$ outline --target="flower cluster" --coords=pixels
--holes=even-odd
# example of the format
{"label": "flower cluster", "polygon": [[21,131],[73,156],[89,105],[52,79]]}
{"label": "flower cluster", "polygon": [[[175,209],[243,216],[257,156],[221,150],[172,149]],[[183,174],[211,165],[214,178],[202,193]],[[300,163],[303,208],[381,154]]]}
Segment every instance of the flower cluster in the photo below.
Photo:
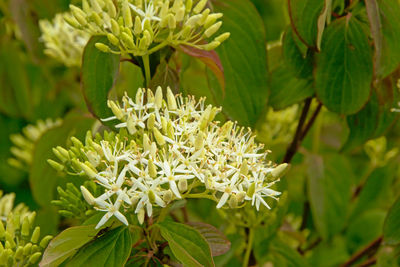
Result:
{"label": "flower cluster", "polygon": [[255,137],[249,129],[245,129],[230,121],[221,126],[213,117],[221,110],[210,105],[206,106],[204,97],[197,102],[193,97],[174,96],[169,87],[166,93],[166,102],[163,98],[163,90],[159,87],[154,95],[150,90],[139,89],[134,100],[126,96],[122,100],[122,104],[111,101],[107,103],[115,115],[103,121],[119,120],[115,127],[120,129],[119,134],[105,132],[103,137],[98,135],[93,139],[89,132],[84,145],[76,141],[69,151],[59,147],[54,151],[63,164],[51,162],[57,168],[72,173],[88,176],[104,189],[104,193],[95,198],[83,185],[81,190],[86,201],[96,209],[106,213],[96,227],[102,226],[113,214],[123,223],[129,224],[121,208],[127,212],[131,207],[138,216],[139,222],[143,222],[145,213],[151,217],[154,206],[164,207],[174,200],[186,198],[208,198],[217,202],[217,208],[227,207],[234,208],[241,207],[249,202],[259,210],[261,204],[269,208],[266,197],[276,198],[280,193],[270,188],[287,169],[287,163],[277,166],[265,162],[268,151],[263,150],[263,146],[254,142]]}
{"label": "flower cluster", "polygon": [[42,33],[41,38],[45,45],[44,53],[51,57],[55,58],[69,67],[74,66],[81,66],[81,61],[84,48],[90,37],[89,33],[75,28],[66,23],[64,19],[65,16],[70,16],[69,13],[60,13],[55,16],[52,21],[44,20],[39,21],[39,25]]}
{"label": "flower cluster", "polygon": [[213,50],[229,37],[229,33],[222,34],[215,38],[209,43],[205,43],[204,40],[212,37],[219,29],[222,23],[217,21],[223,15],[219,13],[212,13],[209,8],[206,8],[207,0],[177,0],[173,1],[167,0],[119,0],[115,1],[109,0],[82,0],[82,8],[72,5],[70,7],[71,13],[64,16],[65,20],[74,28],[85,31],[91,35],[106,35],[113,48],[103,43],[97,43],[96,47],[104,52],[129,53],[138,56],[148,55],[168,45],[175,47],[182,45],[186,45],[206,50]]}
{"label": "flower cluster", "polygon": [[293,137],[297,126],[296,119],[297,119],[298,105],[294,105],[282,110],[275,111],[270,107],[268,111],[263,120],[257,128],[256,132],[257,140],[263,143],[268,144],[273,147],[274,145],[283,144],[289,144]]}
{"label": "flower cluster", "polygon": [[24,169],[28,168],[31,164],[33,155],[33,151],[35,142],[41,137],[43,133],[50,129],[61,125],[62,120],[58,119],[55,120],[47,119],[44,121],[41,120],[37,121],[36,125],[29,125],[22,129],[22,134],[14,134],[9,137],[14,145],[10,150],[15,158],[9,158],[8,163],[13,166],[19,168]]}
{"label": "flower cluster", "polygon": [[40,242],[40,227],[33,228],[33,223],[36,213],[34,212],[30,212],[26,206],[22,203],[14,207],[15,194],[8,194],[3,196],[0,190],[0,266],[31,266],[36,264],[39,260],[42,254],[43,249],[46,248],[53,236],[45,236]]}

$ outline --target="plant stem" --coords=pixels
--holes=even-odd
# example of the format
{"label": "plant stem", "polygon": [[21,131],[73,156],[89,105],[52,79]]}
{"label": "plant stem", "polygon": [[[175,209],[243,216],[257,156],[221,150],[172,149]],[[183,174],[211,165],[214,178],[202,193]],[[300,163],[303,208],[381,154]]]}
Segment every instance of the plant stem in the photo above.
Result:
{"label": "plant stem", "polygon": [[249,263],[250,255],[251,253],[254,240],[254,229],[253,227],[249,227],[248,240],[246,250],[244,257],[243,263],[242,265],[243,267],[247,267]]}
{"label": "plant stem", "polygon": [[365,185],[365,184],[367,180],[375,169],[376,169],[376,165],[372,163],[371,162],[368,166],[368,167],[361,179],[359,184],[354,191],[353,195],[352,196],[352,200],[353,200],[358,197],[358,196],[361,192],[361,191]]}
{"label": "plant stem", "polygon": [[341,265],[341,267],[346,267],[350,266],[361,258],[365,255],[366,255],[370,252],[375,250],[379,247],[382,242],[383,238],[384,237],[380,236],[378,238],[374,240],[366,246],[352,255],[346,262]]}
{"label": "plant stem", "polygon": [[306,119],[310,106],[312,98],[307,98],[305,101],[301,115],[298,124],[295,135],[292,142],[288,148],[284,157],[283,162],[286,163],[290,163],[290,162],[297,151],[299,140],[300,137],[302,133],[302,129]]}
{"label": "plant stem", "polygon": [[150,68],[149,59],[149,54],[147,54],[142,56],[144,68],[145,69],[145,73],[146,87],[149,87],[150,82],[151,78]]}

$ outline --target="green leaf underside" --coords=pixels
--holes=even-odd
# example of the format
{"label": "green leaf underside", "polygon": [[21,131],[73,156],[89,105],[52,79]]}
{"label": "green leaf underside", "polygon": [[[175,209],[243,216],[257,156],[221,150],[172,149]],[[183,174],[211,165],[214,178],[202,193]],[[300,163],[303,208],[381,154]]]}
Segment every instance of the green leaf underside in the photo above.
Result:
{"label": "green leaf underside", "polygon": [[126,226],[120,226],[108,232],[94,241],[81,248],[77,254],[67,263],[67,267],[83,266],[92,267],[106,266],[121,267],[126,263],[130,254],[132,247],[132,241],[130,232]]}
{"label": "green leaf underside", "polygon": [[106,36],[93,36],[86,45],[83,55],[82,72],[82,91],[89,110],[92,114],[98,118],[106,118],[113,115],[111,111],[107,106],[108,94],[113,86],[119,71],[119,62],[120,56],[110,53],[105,53],[99,50],[95,46],[96,43],[102,43],[111,46]]}
{"label": "green leaf underside", "polygon": [[322,41],[321,52],[319,55],[316,73],[316,88],[317,96],[324,105],[331,111],[342,114],[351,114],[355,113],[361,109],[369,99],[373,68],[372,67],[371,49],[361,24],[354,17],[348,16],[336,20],[327,27]]}
{"label": "green leaf underside", "polygon": [[211,255],[211,250],[206,240],[198,231],[191,227],[186,225],[169,221],[165,221],[156,225],[158,226],[161,232],[162,237],[167,240],[172,251],[176,258],[185,266],[214,266],[213,259]]}
{"label": "green leaf underside", "polygon": [[267,71],[265,41],[265,34],[263,22],[253,4],[248,0],[220,0],[215,2],[214,6],[217,12],[223,12],[224,15],[222,19],[223,23],[220,32],[231,32],[230,38],[221,45],[216,50],[221,60],[225,76],[225,91],[222,90],[216,77],[209,71],[209,83],[211,90],[215,92],[216,99],[222,99],[222,105],[225,111],[231,119],[236,120],[243,125],[254,125],[261,113],[266,103],[269,92],[267,85]]}
{"label": "green leaf underside", "polygon": [[205,223],[199,222],[189,222],[187,224],[199,231],[201,235],[205,238],[211,249],[212,255],[213,257],[225,254],[230,248],[230,242],[225,236],[225,235],[216,228],[213,226]]}
{"label": "green leaf underside", "polygon": [[47,248],[44,253],[42,260],[40,263],[40,267],[45,267],[58,266],[69,257],[76,253],[77,250],[85,244],[94,238],[99,230],[94,229],[94,225],[87,225],[85,226],[81,226],[71,227],[63,231],[54,238],[49,244]]}

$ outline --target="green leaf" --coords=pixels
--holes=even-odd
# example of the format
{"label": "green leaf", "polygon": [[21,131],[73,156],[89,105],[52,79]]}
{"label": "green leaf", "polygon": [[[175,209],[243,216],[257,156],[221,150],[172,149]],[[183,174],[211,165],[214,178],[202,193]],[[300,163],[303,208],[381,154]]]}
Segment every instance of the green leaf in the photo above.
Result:
{"label": "green leaf", "polygon": [[294,30],[299,37],[307,46],[312,47],[317,47],[318,24],[318,20],[320,16],[323,11],[325,1],[319,0],[288,0],[289,8],[289,14],[291,21],[292,26]]}
{"label": "green leaf", "polygon": [[54,196],[56,187],[62,180],[57,174],[57,172],[47,163],[47,159],[57,160],[52,151],[52,148],[58,146],[65,146],[69,139],[72,135],[82,139],[86,131],[90,129],[94,122],[93,118],[71,113],[64,120],[63,124],[60,126],[49,130],[42,135],[35,145],[31,170],[29,173],[29,179],[33,196],[38,204],[42,206],[46,206],[50,205],[50,201],[54,199]]}
{"label": "green leaf", "polygon": [[395,172],[392,168],[384,167],[383,168],[379,168],[372,172],[366,181],[352,211],[349,221],[352,221],[363,214],[369,210],[374,209],[383,208],[387,207],[387,192],[389,192],[391,188],[392,183],[395,176]]}
{"label": "green leaf", "polygon": [[284,61],[288,67],[297,78],[303,78],[310,79],[312,74],[313,68],[312,56],[307,53],[305,59],[302,52],[299,47],[299,45],[305,45],[298,42],[297,38],[290,27],[289,27],[285,33],[282,41],[283,55]]}
{"label": "green leaf", "polygon": [[296,78],[294,74],[284,65],[282,65],[271,73],[270,82],[271,93],[269,99],[269,104],[275,109],[283,109],[296,103],[300,102],[308,97],[312,96],[314,94],[313,81],[310,79],[306,79]]}
{"label": "green leaf", "polygon": [[356,218],[350,222],[348,228],[346,232],[347,240],[347,246],[350,252],[352,253],[360,249],[378,237],[382,234],[382,228],[386,213],[385,211],[381,210],[374,210],[370,209],[362,215]]}
{"label": "green leaf", "polygon": [[[395,104],[394,98],[392,96],[392,101],[385,103],[381,103],[377,95],[374,91],[368,103],[357,113],[347,117],[347,123],[350,131],[346,142],[341,149],[344,151],[349,151],[363,144],[367,141],[381,136],[392,126],[398,116],[398,113],[392,112],[391,109]],[[380,84],[380,86],[387,86],[384,84]]]}
{"label": "green leaf", "polygon": [[380,70],[381,68],[382,48],[382,41],[383,37],[381,29],[382,28],[381,23],[381,22],[377,0],[366,0],[365,2],[369,23],[370,25],[371,35],[374,41],[374,49],[375,47],[374,56],[374,71],[376,75]]}
{"label": "green leaf", "polygon": [[224,15],[222,19],[223,23],[220,32],[231,32],[230,38],[221,45],[216,50],[221,60],[225,76],[225,91],[222,90],[215,76],[209,73],[210,87],[216,97],[218,104],[222,105],[223,109],[232,119],[236,120],[243,125],[254,125],[261,113],[266,103],[269,92],[267,85],[267,71],[265,41],[265,34],[263,22],[253,4],[248,0],[219,0],[214,3],[215,10],[222,12]]}
{"label": "green leaf", "polygon": [[82,248],[78,252],[67,264],[66,267],[83,266],[91,267],[106,266],[115,267],[124,266],[128,259],[132,248],[132,240],[130,232],[128,228],[124,226],[120,226],[108,232],[99,238],[93,241]]}
{"label": "green leaf", "polygon": [[385,77],[399,67],[400,61],[400,51],[398,45],[400,42],[400,4],[398,0],[376,0],[378,4],[379,11],[381,24],[382,38],[382,47],[381,64],[379,65],[378,74],[381,77]]}
{"label": "green leaf", "polygon": [[333,154],[324,158],[316,155],[308,155],[307,160],[309,166],[308,177],[308,190],[313,220],[317,230],[323,239],[328,239],[340,232],[345,224],[345,220],[337,214],[346,214],[348,209],[349,203],[351,196],[351,185],[354,180],[352,170],[348,161],[342,156]]}
{"label": "green leaf", "polygon": [[[16,109],[27,119],[32,118],[32,109],[33,103],[31,96],[31,90],[27,70],[27,65],[22,54],[15,43],[7,42],[3,42],[2,45],[1,55],[2,61],[2,69],[4,72],[4,80],[2,84],[4,92],[0,93],[5,97],[4,101],[0,100],[2,102],[7,106],[10,105],[16,105],[10,109]],[[8,107],[4,110],[8,113]]]}
{"label": "green leaf", "polygon": [[42,259],[39,265],[41,267],[59,266],[63,262],[69,257],[75,254],[78,249],[91,240],[95,237],[99,229],[95,230],[94,225],[88,225],[86,226],[82,226],[70,227],[63,231],[54,238],[51,241],[45,251]]}
{"label": "green leaf", "polygon": [[347,16],[336,20],[327,27],[322,43],[321,52],[319,55],[316,73],[316,88],[317,96],[328,109],[334,112],[342,114],[353,114],[360,110],[369,99],[373,71],[372,64],[371,49],[368,42],[367,36],[364,31],[362,24],[353,17]]}
{"label": "green leaf", "polygon": [[185,266],[214,266],[213,259],[211,255],[211,250],[206,240],[198,231],[191,227],[187,225],[182,224],[169,221],[165,221],[158,224],[157,225],[161,232],[162,237],[167,240],[172,251],[176,258]]}
{"label": "green leaf", "polygon": [[149,87],[155,91],[158,86],[161,86],[165,91],[167,87],[170,87],[172,91],[178,93],[179,91],[179,76],[176,70],[177,69],[172,68],[169,64],[165,59],[162,59],[160,63],[157,67],[155,72],[150,82]]}
{"label": "green leaf", "polygon": [[226,238],[224,234],[212,225],[200,222],[188,222],[190,223],[186,223],[198,231],[205,238],[211,249],[211,252],[213,257],[225,254],[230,249],[231,245],[230,241]]}
{"label": "green leaf", "polygon": [[400,229],[399,225],[400,219],[400,197],[399,197],[390,209],[385,220],[384,226],[383,229],[383,233],[385,242],[390,245],[395,245],[400,244]]}
{"label": "green leaf", "polygon": [[278,255],[284,259],[284,261],[288,267],[292,267],[303,266],[301,267],[309,266],[307,262],[297,251],[287,244],[285,243],[281,240],[277,238],[273,240],[273,241],[269,247],[270,253],[277,255]]}
{"label": "green leaf", "polygon": [[107,105],[108,93],[113,86],[119,71],[119,60],[120,56],[110,53],[105,53],[96,48],[95,44],[99,42],[111,46],[106,36],[93,36],[86,45],[83,55],[82,72],[82,88],[86,103],[91,113],[98,118],[106,118],[113,115]]}

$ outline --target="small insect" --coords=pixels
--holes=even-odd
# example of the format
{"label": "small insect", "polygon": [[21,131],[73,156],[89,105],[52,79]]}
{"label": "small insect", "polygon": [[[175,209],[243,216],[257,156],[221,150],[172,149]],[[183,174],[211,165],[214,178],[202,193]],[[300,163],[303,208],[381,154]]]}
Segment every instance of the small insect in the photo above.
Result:
{"label": "small insect", "polygon": [[93,238],[93,240],[95,240],[101,237],[107,232],[110,230],[114,223],[110,224],[112,225],[102,228]]}

